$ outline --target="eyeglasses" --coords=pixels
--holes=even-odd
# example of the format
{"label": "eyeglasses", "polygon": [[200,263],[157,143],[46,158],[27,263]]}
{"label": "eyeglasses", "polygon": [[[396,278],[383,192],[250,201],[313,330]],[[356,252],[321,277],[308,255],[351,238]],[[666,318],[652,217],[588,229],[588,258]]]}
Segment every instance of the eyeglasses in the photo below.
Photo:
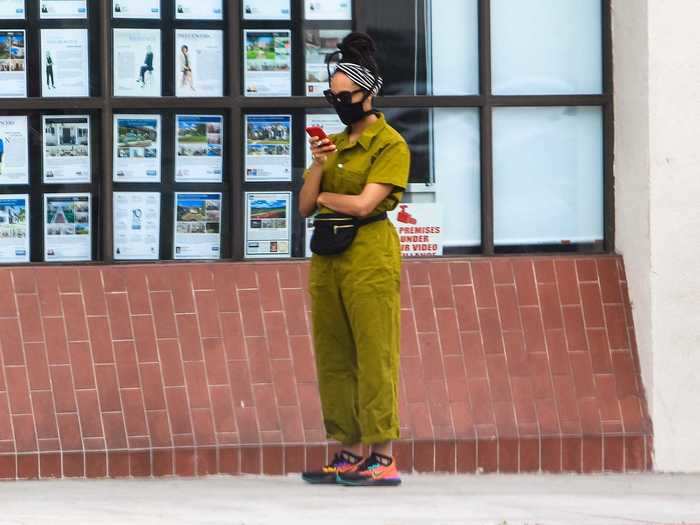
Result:
{"label": "eyeglasses", "polygon": [[352,91],[342,91],[338,93],[334,93],[331,89],[326,89],[323,93],[326,99],[329,103],[333,105],[342,104],[351,104],[352,102],[353,95],[357,93],[364,92],[363,88]]}

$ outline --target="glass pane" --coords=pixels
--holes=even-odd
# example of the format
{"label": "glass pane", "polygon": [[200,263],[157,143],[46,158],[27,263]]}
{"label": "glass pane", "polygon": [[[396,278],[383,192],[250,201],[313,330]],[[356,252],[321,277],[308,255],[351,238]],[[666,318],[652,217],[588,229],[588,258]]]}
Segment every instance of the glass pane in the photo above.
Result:
{"label": "glass pane", "polygon": [[493,93],[499,95],[575,94],[597,94],[602,92],[602,16],[600,0],[491,0]]}
{"label": "glass pane", "polygon": [[429,92],[436,96],[479,94],[479,74],[478,62],[479,58],[478,25],[478,0],[464,0],[457,2],[450,0],[430,0],[430,10],[431,22],[430,26],[431,66],[429,70],[432,74]]}
{"label": "glass pane", "polygon": [[480,167],[480,147],[479,114],[477,109],[435,108],[431,110],[401,110],[387,111],[387,118],[403,135],[411,146],[412,164],[410,184],[404,199],[405,203],[433,204],[441,230],[441,241],[444,249],[479,246],[481,242]]}
{"label": "glass pane", "polygon": [[367,31],[377,42],[377,58],[385,79],[383,94],[388,96],[395,95],[466,95],[478,93],[478,19],[477,0],[381,0],[383,1],[358,3],[359,19],[366,23]]}
{"label": "glass pane", "polygon": [[586,243],[603,240],[603,157],[602,112],[600,108],[566,107],[542,108],[495,108],[493,116],[494,150],[494,211],[495,245]]}

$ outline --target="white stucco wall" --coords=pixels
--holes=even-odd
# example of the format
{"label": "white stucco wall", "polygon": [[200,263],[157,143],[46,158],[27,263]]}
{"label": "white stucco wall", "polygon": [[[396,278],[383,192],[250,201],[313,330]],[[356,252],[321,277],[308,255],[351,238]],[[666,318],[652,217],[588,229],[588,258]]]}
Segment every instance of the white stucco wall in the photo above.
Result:
{"label": "white stucco wall", "polygon": [[618,251],[624,255],[630,288],[643,378],[654,428],[655,468],[661,471],[700,471],[700,301],[700,90],[700,32],[696,24],[700,17],[700,3],[696,0],[613,0],[613,33],[615,84],[615,141],[616,243]]}

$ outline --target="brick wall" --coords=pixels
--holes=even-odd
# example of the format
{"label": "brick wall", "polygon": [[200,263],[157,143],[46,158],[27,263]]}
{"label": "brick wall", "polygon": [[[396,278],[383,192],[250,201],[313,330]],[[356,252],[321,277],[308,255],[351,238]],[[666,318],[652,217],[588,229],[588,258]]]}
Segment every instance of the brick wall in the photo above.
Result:
{"label": "brick wall", "polygon": [[[338,447],[326,443],[318,398],[310,330],[306,262],[271,263],[167,264],[132,266],[32,267],[0,269],[0,479],[85,476],[89,477],[297,472],[325,460]],[[402,470],[461,472],[573,471],[578,472],[645,470],[652,469],[652,435],[641,384],[623,262],[618,256],[592,257],[525,257],[406,261],[402,275],[401,440],[395,447]]]}

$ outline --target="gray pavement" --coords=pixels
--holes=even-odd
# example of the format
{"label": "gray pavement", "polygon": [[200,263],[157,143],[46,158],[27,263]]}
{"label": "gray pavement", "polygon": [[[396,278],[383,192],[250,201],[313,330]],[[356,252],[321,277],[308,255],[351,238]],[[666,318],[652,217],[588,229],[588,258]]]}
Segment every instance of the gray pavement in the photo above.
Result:
{"label": "gray pavement", "polygon": [[461,476],[433,475],[403,475],[403,486],[396,488],[373,488],[306,485],[298,477],[216,476],[201,478],[94,480],[64,480],[0,482],[0,525],[36,524],[67,525],[97,524],[142,525],[186,524],[219,525],[355,524],[360,525],[523,525],[584,524],[589,525],[694,524],[700,524],[700,475],[664,474],[643,474],[569,475],[502,475],[496,474]]}

